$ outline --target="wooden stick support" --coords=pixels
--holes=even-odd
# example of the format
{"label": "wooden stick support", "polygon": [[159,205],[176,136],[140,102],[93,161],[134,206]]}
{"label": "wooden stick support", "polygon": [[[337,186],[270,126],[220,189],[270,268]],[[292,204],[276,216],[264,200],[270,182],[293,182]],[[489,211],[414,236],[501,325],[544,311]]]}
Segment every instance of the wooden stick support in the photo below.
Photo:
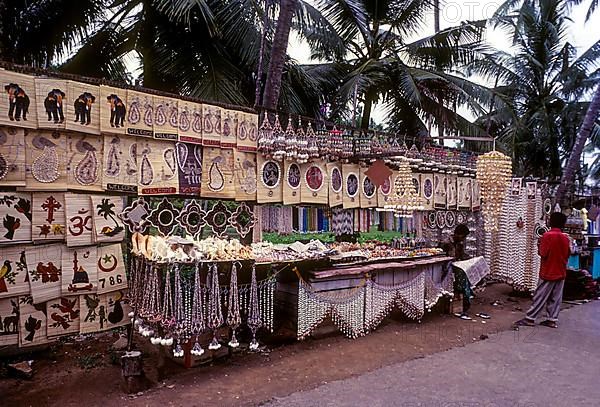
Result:
{"label": "wooden stick support", "polygon": [[148,388],[148,381],[145,377],[143,370],[143,364],[142,353],[139,351],[127,351],[121,358],[122,375],[124,380],[124,391],[130,394],[139,392]]}

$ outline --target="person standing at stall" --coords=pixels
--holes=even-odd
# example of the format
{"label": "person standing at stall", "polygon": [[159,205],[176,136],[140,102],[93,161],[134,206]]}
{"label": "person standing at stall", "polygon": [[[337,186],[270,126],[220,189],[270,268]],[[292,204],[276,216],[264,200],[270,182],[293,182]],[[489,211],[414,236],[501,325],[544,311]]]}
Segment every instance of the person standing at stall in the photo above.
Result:
{"label": "person standing at stall", "polygon": [[[469,259],[469,257],[465,251],[465,241],[470,232],[469,228],[465,224],[460,224],[455,229],[450,241],[444,243],[442,247],[448,256],[453,257],[455,262]],[[471,319],[467,313],[471,304],[471,297],[473,297],[473,291],[468,277],[462,269],[453,266],[452,268],[454,275],[454,293],[462,295],[463,304],[462,308],[462,312],[459,316],[463,319]]]}
{"label": "person standing at stall", "polygon": [[564,284],[566,276],[567,265],[570,254],[570,239],[563,231],[567,218],[563,213],[555,212],[550,215],[550,230],[542,235],[538,242],[538,250],[541,260],[538,285],[533,297],[533,302],[524,319],[515,322],[515,326],[534,326],[536,320],[545,309],[547,315],[546,319],[539,324],[553,328],[558,328],[558,317],[562,300]]}

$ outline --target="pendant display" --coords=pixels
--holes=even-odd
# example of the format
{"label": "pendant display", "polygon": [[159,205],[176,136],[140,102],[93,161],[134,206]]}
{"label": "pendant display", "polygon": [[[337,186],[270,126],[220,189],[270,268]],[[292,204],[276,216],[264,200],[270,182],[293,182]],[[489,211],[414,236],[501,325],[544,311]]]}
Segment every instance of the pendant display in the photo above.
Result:
{"label": "pendant display", "polygon": [[250,290],[249,301],[249,306],[247,324],[252,332],[252,339],[249,345],[249,349],[253,351],[258,350],[259,344],[255,337],[258,330],[263,324],[261,317],[259,304],[258,287],[256,275],[255,265],[253,262],[252,266]]}
{"label": "pendant display", "polygon": [[206,214],[205,219],[206,223],[211,229],[214,235],[220,237],[224,236],[230,220],[232,214],[222,201],[219,201],[213,205],[213,206]]}
{"label": "pendant display", "polygon": [[176,209],[168,198],[164,197],[156,208],[152,209],[147,219],[150,225],[155,226],[163,236],[170,236],[177,222],[176,221],[178,209]]}
{"label": "pendant display", "polygon": [[0,194],[0,218],[2,222],[0,229],[0,243],[7,243],[28,242],[32,240],[32,196],[28,193],[5,192]]}
{"label": "pendant display", "polygon": [[212,330],[213,336],[212,340],[208,347],[211,350],[218,350],[221,346],[217,338],[217,333],[218,329],[224,322],[221,303],[221,295],[218,278],[217,264],[211,263],[209,267],[208,283],[209,289],[208,304],[207,327]]}
{"label": "pendant display", "polygon": [[249,234],[255,224],[255,219],[253,211],[250,208],[245,202],[241,202],[240,204],[232,214],[229,220],[231,226],[235,228],[238,235],[243,239]]}
{"label": "pendant display", "polygon": [[25,139],[24,130],[11,127],[0,127],[0,186],[15,186],[22,187],[26,186],[25,149]]}
{"label": "pendant display", "polygon": [[205,218],[206,214],[201,208],[199,204],[196,200],[192,200],[186,204],[183,209],[176,218],[176,220],[181,228],[186,232],[186,235],[197,238],[203,228],[206,224]]}
{"label": "pendant display", "polygon": [[238,264],[241,268],[240,262],[234,262],[232,266],[229,289],[228,303],[227,324],[231,329],[232,334],[231,339],[228,344],[230,347],[235,348],[239,347],[239,342],[236,337],[236,329],[238,329],[241,324],[240,307],[240,301],[237,276],[238,272]]}
{"label": "pendant display", "polygon": [[[29,294],[30,290],[27,272],[27,265],[25,257],[25,250],[23,246],[2,246],[0,249],[0,265],[2,265],[0,269],[0,298],[6,298]],[[0,314],[1,317],[7,314]]]}
{"label": "pendant display", "polygon": [[8,125],[23,128],[37,128],[38,124],[37,106],[36,101],[37,97],[34,80],[33,76],[13,72],[3,69],[0,72],[0,82],[3,87],[3,95],[0,99],[0,124]]}

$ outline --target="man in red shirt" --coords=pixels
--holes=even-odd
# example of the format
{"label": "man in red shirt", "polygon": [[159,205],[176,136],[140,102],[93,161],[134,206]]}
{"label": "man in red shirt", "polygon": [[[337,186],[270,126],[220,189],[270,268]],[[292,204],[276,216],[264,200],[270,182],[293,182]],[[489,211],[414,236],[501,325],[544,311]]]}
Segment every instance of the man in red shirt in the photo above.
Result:
{"label": "man in red shirt", "polygon": [[559,212],[551,213],[550,222],[551,230],[545,233],[538,242],[538,250],[541,260],[538,285],[533,297],[533,304],[527,312],[526,317],[516,322],[515,326],[534,326],[537,318],[545,308],[547,319],[539,324],[554,328],[558,327],[557,323],[562,297],[568,259],[570,254],[570,242],[568,236],[562,232],[566,222],[566,216]]}

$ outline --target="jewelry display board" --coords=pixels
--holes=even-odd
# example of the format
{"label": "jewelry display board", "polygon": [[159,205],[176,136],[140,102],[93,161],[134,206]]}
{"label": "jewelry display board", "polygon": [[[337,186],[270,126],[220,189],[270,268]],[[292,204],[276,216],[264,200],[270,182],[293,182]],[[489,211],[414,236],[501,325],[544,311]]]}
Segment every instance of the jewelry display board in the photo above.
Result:
{"label": "jewelry display board", "polygon": [[258,179],[257,186],[257,199],[258,203],[275,203],[282,202],[283,198],[283,189],[282,185],[284,176],[283,167],[279,162],[273,160],[265,159],[260,153],[257,156]]}
{"label": "jewelry display board", "polygon": [[127,116],[127,92],[125,89],[121,89],[100,85],[100,129],[103,134],[126,134],[128,125],[126,120]]}
{"label": "jewelry display board", "polygon": [[360,199],[359,195],[360,191],[360,181],[359,177],[360,171],[358,164],[342,164],[342,173],[344,182],[343,191],[343,209],[360,208]]}
{"label": "jewelry display board", "polygon": [[138,189],[137,183],[138,175],[138,154],[137,149],[138,145],[135,137],[115,135],[105,135],[103,138],[104,142],[103,151],[103,162],[102,167],[103,171],[102,184],[104,190],[109,191],[137,194]]}
{"label": "jewelry display board", "polygon": [[66,127],[66,120],[65,116],[66,112],[64,104],[72,98],[67,95],[67,81],[55,79],[35,77],[35,86],[36,92],[35,105],[37,112],[38,124],[37,128],[44,128],[56,130],[64,130]]}
{"label": "jewelry display board", "polygon": [[[27,265],[25,257],[25,251],[23,246],[8,246],[4,247],[0,247],[0,298],[6,298],[21,295],[29,294],[29,284],[27,272]],[[6,314],[0,314],[1,316]]]}
{"label": "jewelry display board", "polygon": [[24,296],[18,297],[19,303],[19,347],[26,347],[48,343],[46,313],[46,307],[45,303],[40,304],[34,303],[32,296]]}
{"label": "jewelry display board", "polygon": [[366,167],[360,167],[360,207],[363,208],[372,208],[377,206],[377,188],[371,179],[366,173],[369,169]]}
{"label": "jewelry display board", "polygon": [[[132,136],[153,138],[154,112],[153,97],[147,94],[129,89],[126,93],[126,106],[129,106],[128,112],[126,108],[126,122],[125,120],[126,129],[125,133]],[[105,103],[107,99],[103,99],[101,103]]]}
{"label": "jewelry display board", "polygon": [[26,179],[26,189],[29,190],[63,191],[67,189],[67,172],[66,168],[67,160],[67,137],[65,133],[56,131],[52,132],[48,131],[36,131],[32,130],[25,135]]}
{"label": "jewelry display board", "polygon": [[201,196],[207,198],[235,199],[236,193],[234,182],[234,150],[228,149],[223,149],[215,147],[203,147],[202,183]]}
{"label": "jewelry display board", "polygon": [[283,198],[284,205],[292,205],[301,203],[301,180],[302,182],[301,168],[299,164],[294,162],[285,161],[283,164],[284,166]]}
{"label": "jewelry display board", "polygon": [[240,151],[236,149],[234,152],[235,165],[234,169],[235,179],[235,197],[236,201],[255,201],[257,192],[257,157],[256,153],[246,152]]}
{"label": "jewelry display board", "polygon": [[25,156],[25,130],[11,127],[0,127],[0,186],[21,187],[26,187]]}
{"label": "jewelry display board", "polygon": [[100,93],[100,87],[73,81],[67,81],[67,95],[69,96],[65,104],[66,129],[68,130],[97,135],[100,135],[100,104],[103,101],[99,99]]}
{"label": "jewelry display board", "polygon": [[195,144],[178,142],[175,146],[178,170],[179,184],[179,194],[200,196],[202,176],[202,148],[199,144]]}
{"label": "jewelry display board", "polygon": [[326,165],[321,161],[316,161],[311,163],[302,164],[301,167],[302,180],[301,185],[301,202],[311,204],[328,204],[328,181]]}
{"label": "jewelry display board", "polygon": [[33,208],[32,229],[32,239],[35,243],[50,241],[62,241],[66,239],[66,228],[65,230],[66,220],[65,209],[66,207],[64,193],[48,192],[34,192],[32,195]]}
{"label": "jewelry display board", "polygon": [[16,125],[27,128],[38,128],[38,119],[37,106],[35,105],[36,97],[36,92],[34,78],[31,76],[0,69],[0,83],[3,88],[0,106],[0,124],[12,125]]}
{"label": "jewelry display board", "polygon": [[180,141],[182,142],[194,144],[202,144],[202,104],[181,100],[178,101],[179,118],[178,122],[179,128],[178,132]]}
{"label": "jewelry display board", "polygon": [[137,144],[138,180],[138,195],[164,195],[177,194],[179,185],[178,165],[176,155],[175,143],[170,141],[146,139],[140,139]]}
{"label": "jewelry display board", "polygon": [[176,99],[159,96],[154,96],[153,99],[154,113],[153,130],[154,138],[162,140],[177,141],[178,139],[179,120],[178,103]]}
{"label": "jewelry display board", "polygon": [[102,178],[103,152],[104,141],[102,137],[94,136],[87,136],[83,134],[74,134],[72,133],[67,136],[67,187],[71,190],[80,190],[100,192],[103,191]]}
{"label": "jewelry display board", "polygon": [[25,255],[29,277],[29,283],[34,304],[39,304],[58,297],[61,295],[61,283],[62,251],[63,245],[59,244],[50,244],[52,245],[34,246],[26,246]]}
{"label": "jewelry display board", "polygon": [[32,240],[31,226],[32,222],[32,198],[30,193],[10,192],[0,193],[0,218],[2,222],[0,229],[0,244],[7,243],[28,242]]}

